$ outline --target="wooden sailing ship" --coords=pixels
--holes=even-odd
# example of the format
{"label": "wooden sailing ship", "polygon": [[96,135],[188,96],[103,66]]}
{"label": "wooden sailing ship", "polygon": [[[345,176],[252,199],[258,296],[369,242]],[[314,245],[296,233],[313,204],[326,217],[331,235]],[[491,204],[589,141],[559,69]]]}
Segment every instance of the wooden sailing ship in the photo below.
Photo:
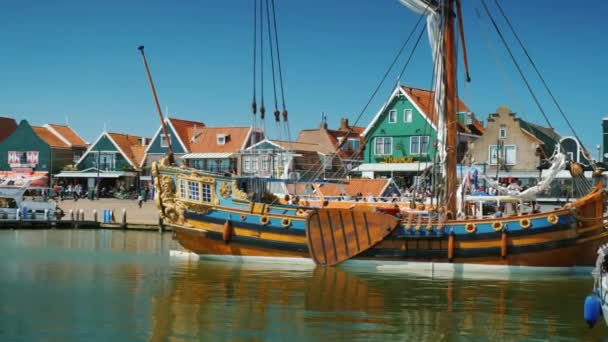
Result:
{"label": "wooden sailing ship", "polygon": [[[317,265],[334,265],[350,259],[404,262],[419,262],[521,266],[567,267],[593,264],[597,247],[608,240],[608,233],[604,227],[604,193],[601,180],[588,194],[561,208],[549,211],[488,218],[457,215],[458,181],[456,175],[457,160],[454,151],[457,143],[456,128],[456,90],[454,8],[453,0],[428,3],[438,7],[433,12],[441,18],[441,55],[443,72],[438,91],[445,95],[436,106],[445,126],[446,136],[442,139],[444,151],[442,160],[444,180],[442,201],[432,208],[413,206],[408,212],[384,210],[373,205],[355,204],[347,208],[328,205],[314,206],[282,204],[272,196],[244,192],[239,186],[244,180],[232,175],[212,173],[174,165],[171,153],[152,167],[156,190],[156,202],[162,219],[171,225],[181,245],[194,253],[214,255],[311,258]],[[582,172],[574,163],[570,168],[576,176]],[[153,92],[162,121],[162,113],[152,84]],[[152,80],[145,62],[151,85]]]}

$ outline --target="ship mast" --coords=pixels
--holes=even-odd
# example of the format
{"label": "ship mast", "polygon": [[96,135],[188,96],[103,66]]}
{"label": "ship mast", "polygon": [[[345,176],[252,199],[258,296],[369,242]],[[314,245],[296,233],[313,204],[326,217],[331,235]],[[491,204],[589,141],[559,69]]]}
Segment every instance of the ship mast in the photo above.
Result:
{"label": "ship mast", "polygon": [[453,0],[446,0],[444,4],[443,14],[444,18],[444,32],[443,39],[444,63],[445,71],[443,76],[445,89],[445,96],[443,112],[445,119],[447,132],[445,146],[446,150],[445,167],[445,181],[443,203],[448,211],[455,214],[457,211],[456,205],[457,191],[458,187],[456,170],[457,166],[457,146],[458,142],[457,131],[457,120],[456,89],[457,85],[456,78],[456,60],[454,22],[454,13]]}

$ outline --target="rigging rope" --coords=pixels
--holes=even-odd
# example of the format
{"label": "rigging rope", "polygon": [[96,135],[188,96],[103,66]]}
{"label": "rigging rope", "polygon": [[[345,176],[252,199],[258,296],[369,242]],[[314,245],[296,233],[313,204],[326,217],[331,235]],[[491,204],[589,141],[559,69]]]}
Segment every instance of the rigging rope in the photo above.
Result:
{"label": "rigging rope", "polygon": [[265,113],[266,111],[264,101],[264,45],[263,34],[264,30],[263,19],[264,15],[263,14],[263,0],[260,0],[259,4],[260,4],[259,8],[260,14],[260,66],[261,72],[260,70],[261,92],[261,98],[260,117],[263,121],[265,126],[264,118],[265,120]]}
{"label": "rigging rope", "polygon": [[590,162],[594,169],[597,167],[590,157],[588,150],[584,146],[581,140],[577,134],[574,128],[571,124],[565,113],[542,75],[536,64],[531,57],[527,49],[519,37],[509,19],[503,10],[501,6],[497,0],[494,0],[495,3],[506,22],[510,29],[529,61],[543,85],[549,95],[563,118],[575,137],[583,148],[585,156]]}
{"label": "rigging rope", "polygon": [[[353,129],[360,120],[363,115],[377,94],[384,83],[390,72],[396,63],[418,27],[423,18],[424,18],[429,7],[429,3],[424,11],[420,14],[418,19],[414,26],[410,32],[407,38],[398,51],[379,83],[362,109],[356,118],[353,124],[349,129],[346,136],[350,135],[352,133]],[[303,172],[304,175],[311,173],[315,174],[311,167]],[[341,148],[342,144],[339,145],[334,152],[336,155],[340,148]],[[318,170],[316,174],[320,175],[324,170]],[[360,150],[358,153],[360,154]]]}
{"label": "rigging rope", "polygon": [[254,116],[257,112],[256,93],[256,68],[257,50],[256,52],[257,46],[257,0],[254,0],[254,5],[253,36],[253,96],[251,108]]}
{"label": "rigging rope", "polygon": [[268,31],[268,36],[270,53],[271,63],[271,68],[273,88],[274,100],[274,106],[275,110],[274,111],[275,121],[280,123],[280,113],[278,110],[278,105],[276,89],[276,83],[274,63],[274,58],[272,38],[272,31],[270,23],[270,19],[269,0],[265,0],[266,8],[266,15]]}
{"label": "rigging rope", "polygon": [[282,101],[282,105],[283,113],[282,111],[283,121],[287,122],[288,111],[287,113],[286,107],[283,82],[281,62],[280,55],[280,51],[278,37],[278,33],[276,21],[275,2],[272,0],[272,12],[274,27],[275,39],[275,43],[277,54],[277,61],[279,76],[280,88]]}
{"label": "rigging rope", "polygon": [[[488,8],[484,0],[480,0],[482,4],[496,31],[508,52],[510,56],[525,84],[533,99],[539,110],[543,116],[549,128],[554,129],[547,115],[541,105],[536,95],[532,89],[519,64],[516,60],[513,54],[511,49],[507,43],[505,38],[493,17]],[[554,140],[551,136],[550,138]]]}

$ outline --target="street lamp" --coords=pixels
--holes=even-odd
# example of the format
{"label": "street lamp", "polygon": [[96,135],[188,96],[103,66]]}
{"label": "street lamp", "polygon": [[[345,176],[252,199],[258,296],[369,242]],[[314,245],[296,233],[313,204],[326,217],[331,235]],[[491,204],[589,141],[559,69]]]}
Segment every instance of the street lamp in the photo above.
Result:
{"label": "street lamp", "polygon": [[601,147],[598,143],[598,145],[596,145],[597,153],[597,162],[600,162],[601,154],[600,155]]}

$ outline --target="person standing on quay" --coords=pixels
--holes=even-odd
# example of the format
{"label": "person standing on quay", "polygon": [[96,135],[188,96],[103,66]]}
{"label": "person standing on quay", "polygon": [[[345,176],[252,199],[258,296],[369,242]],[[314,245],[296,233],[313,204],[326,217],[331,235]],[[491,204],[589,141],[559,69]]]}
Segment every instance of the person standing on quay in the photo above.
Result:
{"label": "person standing on quay", "polygon": [[145,192],[143,189],[141,189],[138,194],[137,200],[138,198],[138,204],[139,208],[142,208],[142,204],[144,200]]}

